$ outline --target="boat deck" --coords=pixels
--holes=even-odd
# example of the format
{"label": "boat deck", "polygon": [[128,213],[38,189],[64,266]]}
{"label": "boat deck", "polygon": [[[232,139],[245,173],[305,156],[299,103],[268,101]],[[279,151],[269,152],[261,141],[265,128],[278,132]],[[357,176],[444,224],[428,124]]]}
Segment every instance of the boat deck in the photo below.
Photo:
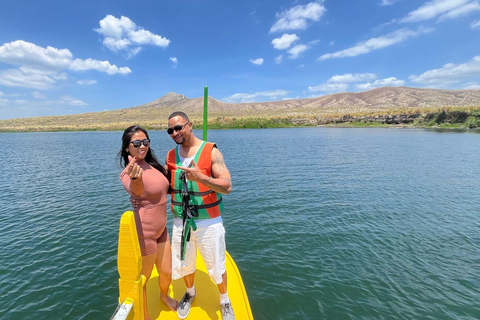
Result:
{"label": "boat deck", "polygon": [[[197,254],[197,269],[195,277],[195,286],[197,291],[197,295],[191,309],[188,319],[202,320],[203,319],[221,319],[218,289],[216,285],[210,278],[200,254]],[[236,319],[253,319],[247,295],[239,272],[234,261],[227,251],[226,258],[226,266],[228,278],[228,293],[235,313]],[[154,319],[163,320],[174,319],[178,319],[177,313],[170,310],[159,298],[160,294],[158,284],[158,274],[155,267],[147,284],[147,304],[150,316]],[[183,296],[185,292],[185,285],[183,279],[172,281],[170,288],[170,296],[179,301]]]}

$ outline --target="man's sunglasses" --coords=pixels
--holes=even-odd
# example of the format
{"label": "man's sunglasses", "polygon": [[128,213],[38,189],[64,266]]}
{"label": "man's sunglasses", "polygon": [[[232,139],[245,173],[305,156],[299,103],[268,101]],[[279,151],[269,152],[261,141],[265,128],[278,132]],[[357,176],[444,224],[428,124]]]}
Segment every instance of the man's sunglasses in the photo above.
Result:
{"label": "man's sunglasses", "polygon": [[130,142],[135,148],[139,148],[141,145],[142,143],[145,147],[149,147],[150,143],[150,140],[149,139],[146,139],[142,140],[134,140]]}
{"label": "man's sunglasses", "polygon": [[172,128],[168,128],[167,131],[167,133],[171,135],[174,131],[177,132],[181,131],[188,123],[188,122],[183,125],[177,125]]}

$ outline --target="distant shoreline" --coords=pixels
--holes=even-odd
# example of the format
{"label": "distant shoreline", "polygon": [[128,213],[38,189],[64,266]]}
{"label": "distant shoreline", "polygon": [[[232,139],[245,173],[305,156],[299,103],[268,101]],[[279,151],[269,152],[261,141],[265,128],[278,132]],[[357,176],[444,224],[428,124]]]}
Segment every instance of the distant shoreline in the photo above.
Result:
{"label": "distant shoreline", "polygon": [[[325,127],[384,127],[438,129],[463,129],[467,130],[480,129],[480,106],[475,107],[449,107],[433,109],[398,110],[380,113],[337,114],[317,116],[306,115],[286,116],[211,116],[208,122],[209,129],[250,129],[273,128],[314,127],[320,126]],[[158,116],[156,120],[139,119],[135,121],[129,121],[125,118],[120,121],[110,121],[106,119],[102,119],[96,123],[82,121],[82,115],[66,117],[50,117],[4,120],[0,121],[0,132],[45,132],[78,131],[121,131],[133,124],[138,124],[149,130],[166,130],[166,117]],[[202,118],[192,116],[192,120],[195,129],[202,129]]]}

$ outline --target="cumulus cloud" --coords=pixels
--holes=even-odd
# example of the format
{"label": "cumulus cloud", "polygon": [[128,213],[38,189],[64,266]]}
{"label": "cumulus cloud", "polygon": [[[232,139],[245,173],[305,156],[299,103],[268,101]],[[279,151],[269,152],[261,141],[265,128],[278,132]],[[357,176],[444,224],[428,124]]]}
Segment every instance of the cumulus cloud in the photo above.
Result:
{"label": "cumulus cloud", "polygon": [[413,75],[409,77],[410,81],[426,85],[441,86],[447,86],[451,84],[459,83],[470,79],[480,78],[480,56],[475,56],[473,59],[465,63],[460,64],[456,64],[450,63],[446,64],[441,68],[427,71],[420,75]]}
{"label": "cumulus cloud", "polygon": [[255,59],[251,59],[249,60],[252,64],[261,65],[263,64],[264,60],[263,58],[259,58]]}
{"label": "cumulus cloud", "polygon": [[293,47],[289,50],[287,51],[289,54],[289,58],[292,59],[297,59],[299,56],[301,54],[307,50],[311,48],[310,47],[304,44],[300,44]]}
{"label": "cumulus cloud", "polygon": [[272,40],[272,43],[275,49],[282,50],[289,48],[295,41],[299,40],[299,37],[295,34],[283,34],[282,37],[278,38]]}
{"label": "cumulus cloud", "polygon": [[275,58],[275,63],[277,64],[281,64],[283,60],[283,55],[280,55]]}
{"label": "cumulus cloud", "polygon": [[95,31],[104,36],[103,45],[110,50],[116,52],[123,51],[127,52],[127,57],[131,57],[139,53],[144,45],[152,45],[165,48],[170,44],[170,40],[166,38],[148,31],[137,25],[130,19],[124,16],[117,18],[111,15],[107,15],[105,18],[99,21],[100,28],[94,29]]}
{"label": "cumulus cloud", "polygon": [[78,79],[77,84],[82,85],[93,85],[98,83],[98,81],[94,80],[79,80]]}
{"label": "cumulus cloud", "polygon": [[375,80],[373,83],[368,82],[363,84],[356,84],[355,87],[358,90],[368,90],[381,87],[394,87],[406,85],[404,80],[400,80],[394,77],[393,77],[388,78]]}
{"label": "cumulus cloud", "polygon": [[433,0],[425,3],[417,9],[408,13],[408,15],[400,20],[400,22],[408,23],[409,22],[417,22],[427,20],[438,17],[440,21],[456,18],[471,13],[471,12],[479,10],[479,5],[477,0]]}
{"label": "cumulus cloud", "polygon": [[24,87],[43,90],[53,88],[58,81],[68,79],[67,70],[76,71],[95,70],[113,75],[118,73],[124,75],[132,71],[127,67],[119,67],[112,65],[107,61],[102,61],[91,59],[84,60],[80,59],[73,59],[73,54],[67,49],[59,49],[51,47],[44,48],[22,40],[18,40],[13,42],[4,44],[0,48],[0,61],[12,65],[17,66],[17,69],[9,69],[0,72],[0,85],[15,87]]}
{"label": "cumulus cloud", "polygon": [[59,49],[51,47],[44,48],[28,42],[20,40],[19,40],[3,44],[0,48],[0,61],[8,64],[26,67],[37,70],[44,70],[55,71],[64,69],[70,65],[73,57],[72,53],[67,49]]}
{"label": "cumulus cloud", "polygon": [[322,16],[326,11],[325,7],[323,6],[324,0],[320,0],[303,5],[298,5],[282,12],[276,14],[277,21],[275,23],[270,29],[270,33],[279,31],[292,30],[302,30],[306,29],[311,21],[319,21]]}
{"label": "cumulus cloud", "polygon": [[268,91],[251,93],[237,93],[223,99],[227,102],[234,103],[242,103],[255,102],[261,100],[265,101],[265,99],[272,100],[276,100],[280,99],[284,97],[289,93],[285,90],[276,90],[272,91]]}
{"label": "cumulus cloud", "polygon": [[70,64],[69,69],[76,71],[95,70],[102,72],[104,72],[108,74],[113,75],[118,73],[124,75],[131,73],[131,70],[127,67],[120,67],[119,69],[116,65],[112,65],[107,61],[100,61],[89,58],[85,60],[80,59],[76,59]]}
{"label": "cumulus cloud", "polygon": [[357,43],[356,45],[350,48],[342,50],[332,53],[325,54],[319,57],[319,61],[335,58],[353,57],[371,52],[372,51],[391,46],[395,44],[403,42],[412,37],[420,36],[420,34],[427,33],[432,31],[432,29],[426,28],[420,28],[416,31],[404,28],[387,34],[383,36],[370,39],[366,41]]}

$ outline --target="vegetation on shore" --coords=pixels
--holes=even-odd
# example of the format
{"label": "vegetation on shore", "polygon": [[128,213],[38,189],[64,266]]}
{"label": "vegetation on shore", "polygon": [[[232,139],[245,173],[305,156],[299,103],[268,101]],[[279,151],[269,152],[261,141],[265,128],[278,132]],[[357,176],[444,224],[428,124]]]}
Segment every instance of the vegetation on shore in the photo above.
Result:
{"label": "vegetation on shore", "polygon": [[[365,112],[341,114],[337,113],[326,113],[319,115],[312,114],[280,115],[276,116],[264,114],[260,115],[228,116],[210,115],[208,122],[209,129],[278,128],[316,126],[380,127],[444,128],[480,129],[480,106],[475,107],[457,107],[402,109],[372,112]],[[118,115],[103,113],[96,113],[94,117],[84,114],[69,116],[46,117],[6,120],[0,121],[0,132],[29,132],[52,131],[119,131],[133,124],[139,124],[150,130],[162,130],[166,129],[167,114],[157,113],[155,117],[147,116],[141,112],[130,114],[126,117],[121,117],[123,111],[119,110]],[[194,123],[194,128],[201,129],[202,125],[201,115],[192,115],[191,119]]]}

